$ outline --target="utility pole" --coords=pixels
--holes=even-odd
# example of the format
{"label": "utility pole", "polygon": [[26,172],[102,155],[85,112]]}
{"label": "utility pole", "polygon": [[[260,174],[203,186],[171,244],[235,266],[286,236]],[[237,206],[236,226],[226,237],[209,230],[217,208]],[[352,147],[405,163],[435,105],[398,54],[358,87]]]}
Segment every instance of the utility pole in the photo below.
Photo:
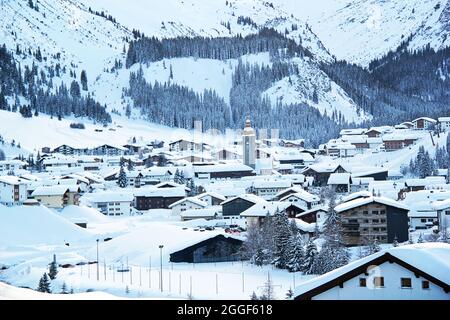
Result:
{"label": "utility pole", "polygon": [[97,266],[97,281],[99,281],[99,239],[96,240],[97,244],[97,264],[96,262]]}
{"label": "utility pole", "polygon": [[160,288],[162,293],[163,291],[163,283],[162,266],[162,250],[164,246],[163,245],[159,245],[160,253],[160,285],[161,283]]}

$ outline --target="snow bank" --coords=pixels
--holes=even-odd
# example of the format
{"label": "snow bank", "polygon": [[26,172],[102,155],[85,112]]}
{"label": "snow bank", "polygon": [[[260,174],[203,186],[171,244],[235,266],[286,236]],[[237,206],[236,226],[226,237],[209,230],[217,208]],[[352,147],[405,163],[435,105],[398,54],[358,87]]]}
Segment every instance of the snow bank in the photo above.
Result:
{"label": "snow bank", "polygon": [[11,207],[7,207],[0,205],[0,246],[36,245],[41,244],[63,244],[66,242],[78,242],[89,238],[92,234],[61,217],[58,214],[47,208],[42,206],[32,207],[23,206]]}
{"label": "snow bank", "polygon": [[109,221],[108,217],[107,217],[95,209],[84,206],[79,206],[71,205],[66,207],[61,211],[60,215],[66,219],[74,223],[80,220],[84,220],[88,223],[104,223]]}

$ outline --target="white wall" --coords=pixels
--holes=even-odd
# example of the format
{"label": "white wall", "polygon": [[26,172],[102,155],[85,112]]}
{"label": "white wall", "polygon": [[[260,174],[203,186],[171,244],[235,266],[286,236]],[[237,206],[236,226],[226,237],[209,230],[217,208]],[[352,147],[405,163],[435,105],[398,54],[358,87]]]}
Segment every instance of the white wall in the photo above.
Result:
{"label": "white wall", "polygon": [[19,185],[19,201],[15,201],[14,198],[14,186],[12,185],[0,182],[0,203],[8,205],[21,204],[27,199],[27,189],[26,185],[23,184]]}
{"label": "white wall", "polygon": [[176,205],[177,206],[172,207],[172,214],[175,215],[179,215],[183,212],[187,210],[197,209],[201,209],[204,207],[199,205],[188,201],[185,201],[181,203]]}
{"label": "white wall", "polygon": [[131,202],[125,201],[120,202],[116,202],[110,201],[112,202],[98,203],[92,203],[92,207],[98,209],[98,206],[102,204],[106,204],[107,214],[108,215],[110,216],[125,215],[129,214],[131,210]]}
{"label": "white wall", "polygon": [[[332,299],[337,300],[402,300],[416,300],[420,299],[427,300],[450,300],[450,294],[444,292],[442,288],[430,282],[430,288],[426,290],[422,288],[422,281],[427,280],[421,277],[417,278],[412,272],[394,263],[385,262],[376,269],[369,270],[369,276],[365,276],[364,273],[344,283],[343,288],[338,286],[314,297],[313,300],[328,300]],[[379,288],[359,287],[359,278],[363,277],[367,278],[367,285],[373,277],[379,275],[384,277],[384,288]],[[401,277],[406,277],[411,278],[412,288],[410,289],[401,288],[400,281]]]}

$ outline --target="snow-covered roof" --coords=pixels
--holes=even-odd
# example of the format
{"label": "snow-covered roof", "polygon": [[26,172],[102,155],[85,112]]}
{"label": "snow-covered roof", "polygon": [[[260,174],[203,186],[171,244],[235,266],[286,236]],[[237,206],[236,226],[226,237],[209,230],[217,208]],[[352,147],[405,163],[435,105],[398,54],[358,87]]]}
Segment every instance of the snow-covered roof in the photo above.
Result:
{"label": "snow-covered roof", "polygon": [[434,123],[437,122],[436,120],[428,117],[420,117],[411,121],[414,122],[412,123],[419,121],[419,120],[423,120]]}
{"label": "snow-covered roof", "polygon": [[436,176],[432,177],[427,177],[423,179],[406,179],[405,183],[407,187],[424,187],[430,185],[440,184],[444,184],[447,182],[446,181],[445,177],[439,176]]}
{"label": "snow-covered roof", "polygon": [[299,193],[303,191],[304,191],[301,187],[295,186],[293,186],[284,190],[282,190],[275,195],[276,198],[280,198],[279,197],[287,192],[293,191],[291,192],[294,193]]}
{"label": "snow-covered roof", "polygon": [[190,191],[190,189],[184,185],[176,183],[177,182],[169,181],[163,181],[165,182],[161,182],[153,186],[156,188],[168,188],[166,187],[173,188],[183,188],[187,191]]}
{"label": "snow-covered roof", "polygon": [[170,206],[169,204],[169,208],[172,208],[185,202],[190,202],[199,206],[204,207],[202,208],[207,207],[207,203],[195,197],[189,197],[182,199],[173,203]]}
{"label": "snow-covered roof", "polygon": [[15,176],[0,176],[0,182],[3,183],[7,184],[12,185],[26,184],[28,182]]}
{"label": "snow-covered roof", "polygon": [[112,192],[98,192],[89,194],[85,196],[88,201],[92,203],[116,202],[132,202],[134,198],[133,194],[130,192],[116,192],[110,191]]}
{"label": "snow-covered roof", "polygon": [[38,196],[51,196],[62,195],[69,191],[69,186],[67,185],[55,185],[53,186],[41,186],[35,189],[32,194],[33,197]]}
{"label": "snow-covered roof", "polygon": [[343,129],[340,131],[340,135],[359,135],[363,134],[368,130],[364,128],[357,128],[355,129]]}
{"label": "snow-covered roof", "polygon": [[332,173],[329,178],[328,181],[328,185],[346,185],[350,183],[350,179],[351,177],[350,173]]}
{"label": "snow-covered roof", "polygon": [[297,214],[296,217],[299,218],[306,215],[320,211],[327,212],[328,212],[328,208],[327,206],[319,205],[321,206],[317,206],[313,207],[310,209],[301,213]]}
{"label": "snow-covered roof", "polygon": [[335,171],[339,165],[340,164],[331,163],[327,162],[323,162],[323,163],[314,164],[305,169],[305,171],[309,169],[321,173],[330,173]]}
{"label": "snow-covered roof", "polygon": [[288,202],[281,202],[278,201],[274,202],[261,202],[256,204],[244,211],[239,215],[242,217],[264,217],[268,215],[271,216],[278,210],[278,211],[282,211],[290,205],[290,203]]}
{"label": "snow-covered roof", "polygon": [[212,217],[221,215],[221,206],[214,206],[212,207],[200,209],[189,209],[180,213],[181,218],[193,218]]}
{"label": "snow-covered roof", "polygon": [[450,122],[450,117],[440,117],[438,118],[439,122]]}
{"label": "snow-covered roof", "polygon": [[11,160],[1,160],[0,162],[0,166],[5,165],[18,165],[23,166],[27,165],[27,163],[23,161],[19,160],[14,160],[15,159]]}
{"label": "snow-covered roof", "polygon": [[295,288],[294,297],[304,294],[316,288],[344,275],[361,266],[368,264],[372,261],[386,254],[393,256],[426,273],[448,285],[450,282],[450,244],[440,243],[422,243],[420,244],[407,245],[386,249],[348,264],[325,274],[307,281]]}
{"label": "snow-covered roof", "polygon": [[255,204],[260,203],[266,203],[268,202],[264,199],[253,194],[243,194],[238,196],[227,200],[221,203],[221,205],[227,204],[228,203],[238,198],[251,202]]}
{"label": "snow-covered roof", "polygon": [[375,197],[371,196],[373,197],[359,198],[355,199],[344,203],[342,203],[336,206],[335,209],[338,213],[358,207],[372,203],[378,203],[397,208],[410,211],[409,207],[397,201],[384,197]]}
{"label": "snow-covered roof", "polygon": [[201,200],[202,199],[209,196],[224,201],[226,200],[226,197],[216,192],[210,191],[197,195],[196,197]]}
{"label": "snow-covered roof", "polygon": [[253,187],[257,189],[270,188],[288,188],[292,185],[290,181],[286,180],[255,180],[253,183]]}
{"label": "snow-covered roof", "polygon": [[288,195],[279,200],[283,202],[292,197],[295,197],[309,203],[321,201],[319,197],[308,192],[302,189],[301,188],[298,192],[291,194]]}
{"label": "snow-covered roof", "polygon": [[185,197],[186,193],[186,192],[184,187],[162,188],[156,188],[154,186],[150,187],[146,187],[140,188],[135,189],[134,194],[135,197]]}
{"label": "snow-covered roof", "polygon": [[351,185],[369,185],[375,179],[372,177],[368,177],[358,178],[352,177]]}
{"label": "snow-covered roof", "polygon": [[433,202],[432,204],[432,208],[436,210],[442,210],[450,208],[450,199],[448,199],[446,200]]}
{"label": "snow-covered roof", "polygon": [[194,166],[193,168],[195,173],[203,173],[222,172],[245,171],[253,171],[253,168],[250,167],[246,165],[239,163],[222,163],[218,164],[206,165],[198,166]]}
{"label": "snow-covered roof", "polygon": [[346,202],[351,201],[358,198],[363,198],[372,197],[372,193],[371,193],[367,191],[361,191],[353,193],[352,193],[347,196],[343,197],[341,200],[341,202]]}

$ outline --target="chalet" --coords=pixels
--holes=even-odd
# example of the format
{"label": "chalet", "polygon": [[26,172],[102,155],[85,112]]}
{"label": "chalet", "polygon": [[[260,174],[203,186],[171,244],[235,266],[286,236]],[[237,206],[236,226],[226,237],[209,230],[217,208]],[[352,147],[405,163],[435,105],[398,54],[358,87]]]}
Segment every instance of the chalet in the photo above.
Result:
{"label": "chalet", "polygon": [[310,209],[314,206],[319,204],[321,199],[317,196],[313,195],[308,192],[304,190],[300,190],[299,192],[287,195],[278,201],[283,202],[295,204],[300,208],[301,208],[305,211]]}
{"label": "chalet", "polygon": [[450,300],[450,275],[448,271],[450,267],[450,245],[443,243],[421,243],[423,244],[408,245],[392,248],[373,254],[303,283],[296,288],[294,294],[294,300]]}
{"label": "chalet", "polygon": [[354,193],[352,192],[367,191],[369,188],[370,183],[374,181],[374,178],[370,177],[361,177],[363,178],[357,177],[353,177],[352,175],[351,180],[350,188],[349,192]]}
{"label": "chalet", "polygon": [[327,155],[334,157],[346,158],[347,157],[353,157],[356,153],[357,149],[356,146],[347,141],[343,141],[339,139],[331,139],[326,145]]}
{"label": "chalet", "polygon": [[289,205],[289,203],[273,202],[259,202],[240,213],[241,217],[246,219],[246,226],[255,226],[261,228],[267,218],[271,218],[276,212],[284,212]]}
{"label": "chalet", "polygon": [[298,214],[295,217],[307,223],[311,223],[324,222],[326,219],[328,208],[325,206],[317,206]]}
{"label": "chalet", "polygon": [[439,125],[441,130],[444,131],[449,132],[450,130],[450,117],[442,117],[438,118]]}
{"label": "chalet", "polygon": [[3,174],[5,175],[11,172],[17,172],[18,170],[26,168],[27,164],[26,162],[19,160],[1,160],[0,163],[0,175]]}
{"label": "chalet", "polygon": [[185,151],[202,151],[206,149],[209,149],[210,147],[208,144],[200,142],[192,141],[188,140],[180,139],[169,144],[169,150],[178,152]]}
{"label": "chalet", "polygon": [[107,144],[106,144],[99,146],[92,149],[92,154],[95,155],[118,156],[123,156],[127,150],[127,149],[121,146],[115,146]]}
{"label": "chalet", "polygon": [[404,122],[400,124],[400,125],[405,127],[409,129],[413,128],[414,126],[415,125],[411,122]]}
{"label": "chalet", "polygon": [[288,153],[278,153],[274,154],[274,159],[279,162],[280,165],[291,165],[296,169],[301,169],[305,168],[305,167],[313,164],[315,160],[314,160],[313,156],[309,153],[303,152],[290,152]]}
{"label": "chalet", "polygon": [[89,152],[88,148],[79,148],[67,145],[68,144],[64,144],[57,147],[52,150],[52,153],[57,153],[68,156],[72,156],[76,155],[80,156],[81,155],[85,155],[89,154]]}
{"label": "chalet", "polygon": [[187,221],[197,219],[214,220],[222,217],[222,211],[221,206],[212,206],[214,207],[209,207],[202,209],[189,209],[180,213],[181,220],[183,221]]}
{"label": "chalet", "polygon": [[426,117],[422,117],[415,119],[412,121],[413,125],[413,129],[418,130],[427,130],[429,129],[436,124],[437,121],[434,119]]}
{"label": "chalet", "polygon": [[105,215],[114,216],[129,215],[131,212],[132,205],[134,198],[133,193],[121,192],[99,192],[87,195],[85,199],[88,204],[88,206],[96,209]]}
{"label": "chalet", "polygon": [[287,180],[255,180],[252,184],[252,186],[247,189],[247,192],[254,194],[258,196],[267,200],[270,200],[280,192],[289,188],[292,186],[291,182]]}
{"label": "chalet", "polygon": [[51,186],[42,186],[37,188],[32,192],[31,196],[35,199],[41,204],[50,208],[60,209],[68,205],[78,205],[79,199],[79,192],[80,190],[78,186],[60,185],[55,185]]}
{"label": "chalet", "polygon": [[290,164],[281,164],[276,167],[277,172],[283,175],[288,175],[293,174],[294,170],[294,166]]}
{"label": "chalet", "polygon": [[313,185],[318,186],[325,186],[327,183],[329,178],[332,173],[345,173],[348,171],[341,166],[342,165],[322,164],[316,164],[310,166],[305,170],[302,173],[306,176],[310,176],[314,178],[314,180]]}
{"label": "chalet", "polygon": [[296,186],[294,186],[287,189],[281,191],[277,194],[274,196],[273,200],[276,201],[277,201],[291,194],[298,193],[304,191],[302,187]]}
{"label": "chalet", "polygon": [[339,193],[346,193],[350,191],[350,184],[352,183],[352,179],[350,173],[332,173],[329,178],[327,184],[329,186],[336,192]]}
{"label": "chalet", "polygon": [[371,193],[367,191],[358,191],[360,192],[355,192],[350,194],[346,196],[341,199],[341,203],[348,202],[357,199],[364,198],[368,198],[372,197],[372,193]]}
{"label": "chalet", "polygon": [[182,213],[188,210],[192,210],[203,209],[207,207],[208,205],[207,203],[195,197],[187,197],[189,198],[184,198],[169,205],[168,208],[172,210],[172,214],[174,215],[178,215],[178,217]]}
{"label": "chalet", "polygon": [[357,128],[355,129],[343,129],[340,131],[340,135],[341,137],[343,136],[360,135],[364,135],[367,130],[368,129],[361,128]]}
{"label": "chalet", "polygon": [[49,157],[42,160],[42,165],[45,170],[49,171],[65,169],[78,167],[79,166],[78,162],[75,158],[71,157],[63,156],[57,156],[55,157]]}
{"label": "chalet", "polygon": [[174,188],[167,188],[145,187],[146,188],[141,188],[135,191],[134,195],[135,197],[135,208],[138,210],[163,209],[168,209],[170,205],[184,198],[186,194],[185,189],[180,187]]}
{"label": "chalet", "polygon": [[18,178],[14,176],[0,176],[0,204],[9,205],[7,206],[14,205],[18,205],[22,204],[27,198],[27,181],[23,179]]}
{"label": "chalet", "polygon": [[141,171],[143,176],[141,179],[141,185],[152,184],[156,181],[157,182],[167,182],[171,180],[174,174],[174,172],[173,168],[165,167],[152,167]]}
{"label": "chalet", "polygon": [[243,158],[239,151],[234,149],[223,148],[213,153],[213,157],[218,160],[235,160]]}
{"label": "chalet", "polygon": [[217,206],[219,205],[226,200],[226,197],[218,193],[214,192],[206,192],[196,196],[196,198],[207,203],[209,207],[210,206]]}
{"label": "chalet", "polygon": [[290,140],[286,140],[282,139],[280,145],[287,148],[304,148],[305,142],[305,140],[304,139]]}
{"label": "chalet", "polygon": [[416,191],[425,190],[426,187],[431,187],[435,185],[442,185],[446,183],[446,181],[445,177],[438,176],[434,176],[432,177],[427,177],[423,179],[406,179],[405,184],[406,187],[408,192]]}
{"label": "chalet", "polygon": [[252,194],[245,194],[227,200],[221,203],[223,216],[226,217],[235,216],[239,216],[243,212],[258,203],[268,203],[264,199]]}
{"label": "chalet", "polygon": [[344,240],[347,246],[354,246],[373,241],[375,238],[381,243],[392,243],[396,237],[399,242],[403,242],[408,240],[408,216],[409,208],[405,205],[385,197],[368,197],[356,199],[340,204],[335,207],[336,212],[340,214],[342,218],[342,224],[344,232]]}
{"label": "chalet", "polygon": [[[433,202],[432,205],[433,209],[436,210],[437,214],[439,229],[442,230],[450,228],[450,199],[445,200]],[[449,235],[447,230],[447,238],[449,238]]]}
{"label": "chalet", "polygon": [[365,133],[367,136],[372,138],[379,137],[381,136],[383,132],[382,131],[375,128],[372,128],[365,132]]}
{"label": "chalet", "polygon": [[419,138],[415,135],[409,134],[410,135],[402,134],[389,134],[382,137],[385,151],[392,151],[399,150],[414,144],[418,139]]}
{"label": "chalet", "polygon": [[237,179],[248,176],[255,176],[256,174],[253,168],[239,163],[230,163],[224,164],[215,164],[195,165],[193,166],[195,178],[208,180],[211,179]]}

